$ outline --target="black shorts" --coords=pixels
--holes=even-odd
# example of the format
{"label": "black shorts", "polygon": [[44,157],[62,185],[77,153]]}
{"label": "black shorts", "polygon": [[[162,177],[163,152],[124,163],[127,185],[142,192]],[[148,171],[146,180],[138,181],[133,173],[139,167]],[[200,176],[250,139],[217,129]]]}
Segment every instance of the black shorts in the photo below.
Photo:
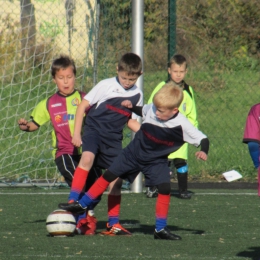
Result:
{"label": "black shorts", "polygon": [[[82,155],[74,155],[64,154],[55,159],[55,162],[59,171],[64,178],[68,185],[71,187],[72,182],[73,178],[74,172],[79,163],[81,156]],[[102,173],[101,169],[93,167],[90,171],[86,182],[85,189],[83,190],[87,191],[97,179],[98,178],[102,175]]]}

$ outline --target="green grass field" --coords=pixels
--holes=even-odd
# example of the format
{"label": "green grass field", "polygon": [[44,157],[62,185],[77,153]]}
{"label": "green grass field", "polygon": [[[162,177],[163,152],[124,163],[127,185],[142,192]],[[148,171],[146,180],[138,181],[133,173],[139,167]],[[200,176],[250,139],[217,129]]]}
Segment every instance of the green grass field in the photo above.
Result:
{"label": "green grass field", "polygon": [[[220,189],[216,190],[192,190],[194,194],[191,200],[181,200],[173,195],[171,199],[171,205],[169,213],[168,226],[174,232],[182,237],[182,241],[153,240],[153,234],[155,218],[154,211],[156,199],[148,199],[142,194],[124,193],[122,197],[121,218],[121,223],[132,232],[132,236],[105,237],[100,235],[90,236],[58,237],[49,237],[46,229],[45,222],[49,213],[57,208],[58,202],[66,202],[69,189],[44,190],[33,188],[28,189],[16,188],[0,188],[1,199],[0,206],[0,232],[1,236],[0,251],[0,260],[13,259],[118,259],[161,259],[196,260],[224,260],[243,259],[260,260],[259,214],[260,206],[256,190],[224,190]],[[107,195],[104,194],[101,202],[95,210],[98,221],[98,233],[104,229],[107,219]]]}

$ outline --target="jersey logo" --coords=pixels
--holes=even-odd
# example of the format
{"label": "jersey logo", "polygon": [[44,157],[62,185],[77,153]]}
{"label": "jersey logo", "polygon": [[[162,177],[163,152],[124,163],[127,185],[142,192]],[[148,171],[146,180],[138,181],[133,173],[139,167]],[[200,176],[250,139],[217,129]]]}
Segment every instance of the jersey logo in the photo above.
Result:
{"label": "jersey logo", "polygon": [[51,107],[58,107],[63,105],[60,103],[55,103],[57,104],[52,104]]}
{"label": "jersey logo", "polygon": [[77,98],[74,98],[71,102],[72,106],[78,106],[80,102],[81,101]]}
{"label": "jersey logo", "polygon": [[60,124],[62,122],[66,122],[72,120],[74,120],[74,116],[75,118],[74,114],[63,114],[65,115],[60,116],[62,115],[56,115],[54,119],[57,124]]}
{"label": "jersey logo", "polygon": [[60,123],[61,121],[61,116],[60,115],[56,115],[55,117],[55,121],[56,123]]}

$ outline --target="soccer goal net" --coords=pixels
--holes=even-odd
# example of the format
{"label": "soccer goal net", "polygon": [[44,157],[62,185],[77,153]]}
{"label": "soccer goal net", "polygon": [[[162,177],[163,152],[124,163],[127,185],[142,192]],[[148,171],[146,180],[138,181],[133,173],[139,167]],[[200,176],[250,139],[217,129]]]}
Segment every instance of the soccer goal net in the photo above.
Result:
{"label": "soccer goal net", "polygon": [[56,0],[27,0],[13,1],[5,0],[1,2],[0,49],[0,62],[1,94],[0,119],[1,123],[0,130],[0,150],[1,154],[0,161],[0,180],[2,184],[10,185],[29,184],[38,185],[42,184],[53,185],[63,183],[57,170],[52,155],[51,132],[52,128],[51,124],[42,125],[38,131],[27,133],[19,130],[17,122],[19,118],[30,119],[30,114],[35,106],[43,99],[55,93],[57,90],[50,74],[50,67],[53,60],[61,54],[71,55],[77,65],[77,88],[85,90],[86,86],[93,86],[94,79],[93,74],[95,63],[95,51],[98,33],[97,18],[97,1],[71,0],[62,1]]}

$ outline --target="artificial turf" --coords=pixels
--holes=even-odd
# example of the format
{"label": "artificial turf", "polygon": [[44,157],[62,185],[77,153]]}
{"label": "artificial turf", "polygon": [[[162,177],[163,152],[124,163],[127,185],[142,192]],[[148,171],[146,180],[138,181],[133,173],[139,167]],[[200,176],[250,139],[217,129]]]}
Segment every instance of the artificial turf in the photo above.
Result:
{"label": "artificial turf", "polygon": [[[123,236],[107,237],[99,234],[92,236],[54,237],[48,236],[45,224],[46,219],[49,213],[56,209],[59,202],[66,202],[69,190],[43,190],[36,188],[1,188],[0,193],[0,260],[9,259],[177,259],[181,260],[202,259],[245,259],[260,260],[260,246],[259,219],[260,205],[256,190],[225,190],[221,189],[193,190],[192,200],[181,200],[172,194],[168,222],[168,226],[173,232],[182,237],[181,241],[154,240],[153,235],[155,218],[154,213],[156,198],[146,198],[144,194],[124,193],[122,197],[121,216],[121,224],[132,232],[132,236]],[[94,211],[98,220],[97,232],[104,230],[107,219],[107,195],[104,194],[101,202]]]}

